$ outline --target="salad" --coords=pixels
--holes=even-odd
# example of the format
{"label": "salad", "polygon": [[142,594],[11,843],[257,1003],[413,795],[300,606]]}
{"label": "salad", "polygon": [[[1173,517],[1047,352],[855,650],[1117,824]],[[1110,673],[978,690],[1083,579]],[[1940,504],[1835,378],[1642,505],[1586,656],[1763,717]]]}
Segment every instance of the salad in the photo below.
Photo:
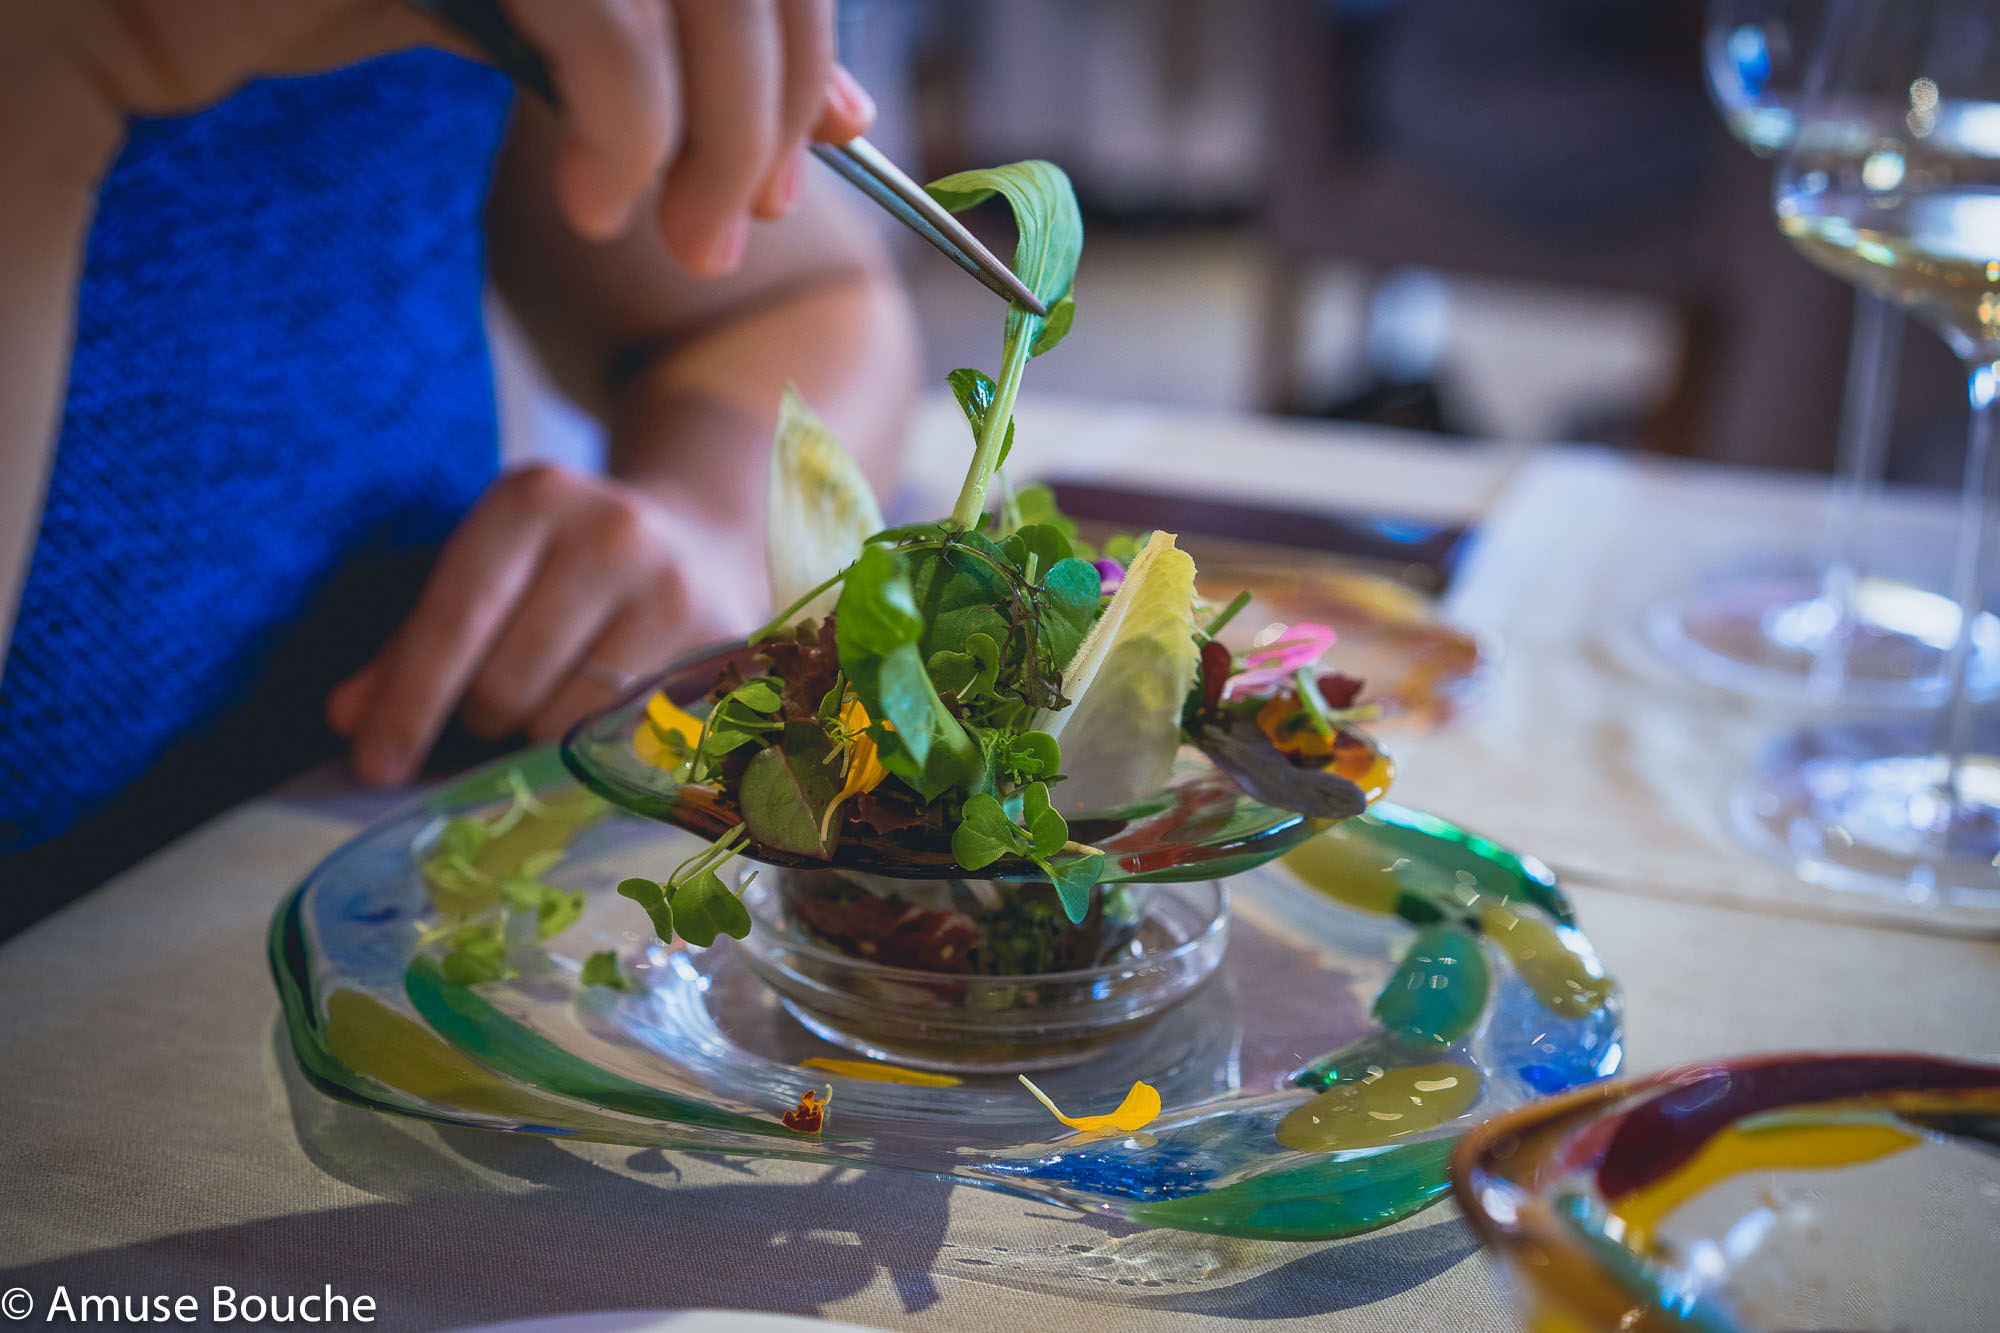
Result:
{"label": "salad", "polygon": [[1013,268],[1049,309],[1046,318],[1009,306],[998,377],[963,368],[947,378],[972,432],[973,458],[950,516],[889,528],[861,471],[795,391],[787,388],[773,445],[766,550],[777,616],[753,637],[755,656],[723,669],[705,696],[685,709],[658,693],[632,739],[639,756],[678,783],[705,786],[742,821],[661,880],[627,879],[618,890],[646,908],[661,936],[703,945],[749,932],[750,915],[719,871],[737,854],[760,847],[831,860],[845,837],[948,851],[965,873],[1028,865],[1055,890],[1070,921],[1081,922],[1106,866],[1105,852],[1070,835],[1078,815],[1111,816],[1164,786],[1182,745],[1196,745],[1251,798],[1328,822],[1361,813],[1369,795],[1336,768],[1374,747],[1358,731],[1360,681],[1318,667],[1333,632],[1303,625],[1240,659],[1215,636],[1250,596],[1214,608],[1196,596],[1194,560],[1165,532],[1119,537],[1093,549],[1040,486],[1013,491],[1003,470],[1014,438],[1013,409],[1028,361],[1053,349],[1071,329],[1083,224],[1067,176],[1044,161],[950,175],[927,189],[953,212],[1001,194],[1011,205],[1020,237]]}

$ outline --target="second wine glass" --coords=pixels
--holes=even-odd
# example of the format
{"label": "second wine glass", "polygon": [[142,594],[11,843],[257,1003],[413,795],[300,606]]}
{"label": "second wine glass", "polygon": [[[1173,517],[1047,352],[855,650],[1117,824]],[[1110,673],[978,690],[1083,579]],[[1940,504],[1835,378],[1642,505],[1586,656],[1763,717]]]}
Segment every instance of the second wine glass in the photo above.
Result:
{"label": "second wine glass", "polygon": [[1946,701],[1929,725],[1821,726],[1779,745],[1766,771],[1737,794],[1738,822],[1813,878],[1838,886],[1878,889],[1917,900],[2000,908],[2000,728],[1975,716],[1971,671],[1992,571],[1995,511],[2000,505],[2000,453],[1992,441],[2000,387],[2000,0],[1854,0],[1832,8],[1793,140],[1776,173],[1775,208],[1780,228],[1811,261],[1909,312],[1940,334],[1965,367],[1971,415],[1952,587],[1956,610],[1946,627]]}
{"label": "second wine glass", "polygon": [[[1836,476],[1816,553],[1762,557],[1717,573],[1647,609],[1647,634],[1658,650],[1697,678],[1737,692],[1786,702],[1892,708],[1935,706],[1947,691],[1944,661],[1951,642],[1936,626],[1951,614],[1944,594],[1870,569],[1864,523],[1881,490],[1905,321],[1899,308],[1865,290],[1857,292],[1843,407],[1836,447]],[[1792,142],[1807,66],[1831,7],[1827,0],[1709,0],[1704,41],[1704,65],[1712,98],[1735,137],[1761,157],[1782,153]],[[1989,617],[1980,624],[1971,688],[1982,698],[2000,691],[2000,621]]]}

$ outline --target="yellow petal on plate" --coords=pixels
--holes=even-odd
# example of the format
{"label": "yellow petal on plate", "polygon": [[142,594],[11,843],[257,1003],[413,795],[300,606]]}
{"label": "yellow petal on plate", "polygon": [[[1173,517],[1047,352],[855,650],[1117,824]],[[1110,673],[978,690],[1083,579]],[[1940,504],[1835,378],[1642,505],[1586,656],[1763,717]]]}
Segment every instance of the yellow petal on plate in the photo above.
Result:
{"label": "yellow petal on plate", "polygon": [[1135,1082],[1123,1101],[1116,1110],[1108,1114],[1092,1116],[1070,1116],[1065,1114],[1024,1074],[1018,1080],[1060,1121],[1071,1128],[1087,1132],[1135,1132],[1149,1124],[1162,1113],[1162,1101],[1157,1090],[1143,1081]]}
{"label": "yellow petal on plate", "polygon": [[910,1069],[880,1062],[812,1057],[800,1062],[799,1067],[821,1070],[838,1075],[862,1080],[913,1086],[938,1087],[961,1086],[962,1080],[954,1076]]}

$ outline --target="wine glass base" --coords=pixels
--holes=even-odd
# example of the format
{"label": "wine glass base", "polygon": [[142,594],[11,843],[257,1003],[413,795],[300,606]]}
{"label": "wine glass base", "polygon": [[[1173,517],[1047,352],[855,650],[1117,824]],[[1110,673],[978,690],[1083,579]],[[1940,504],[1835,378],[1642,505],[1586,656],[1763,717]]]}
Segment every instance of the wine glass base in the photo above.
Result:
{"label": "wine glass base", "polygon": [[1933,728],[1913,722],[1815,726],[1787,737],[1773,747],[1761,772],[1738,786],[1732,797],[1732,814],[1740,833],[1759,849],[1791,865],[1803,879],[1837,890],[1867,892],[1912,905],[2000,910],[2000,721],[1975,727],[1972,749],[1960,769],[1958,800],[1954,803],[1944,790],[1945,762],[1928,752]]}
{"label": "wine glass base", "polygon": [[[1645,633],[1655,649],[1676,665],[1706,683],[1744,695],[1781,702],[1829,707],[1906,708],[1937,707],[1947,694],[1942,662],[1959,625],[1958,609],[1942,594],[1886,577],[1860,579],[1852,598],[1853,617],[1844,619],[1837,603],[1821,595],[1819,577],[1801,572],[1721,578],[1647,608]],[[1987,611],[1976,621],[1969,684],[1975,700],[2000,696],[2000,618]]]}

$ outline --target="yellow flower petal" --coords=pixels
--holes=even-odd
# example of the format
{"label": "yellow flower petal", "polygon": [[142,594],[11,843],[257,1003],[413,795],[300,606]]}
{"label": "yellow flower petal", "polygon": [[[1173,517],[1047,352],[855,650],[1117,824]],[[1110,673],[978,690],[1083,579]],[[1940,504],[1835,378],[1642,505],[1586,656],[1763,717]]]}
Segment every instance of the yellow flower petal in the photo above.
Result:
{"label": "yellow flower petal", "polygon": [[669,700],[663,692],[657,692],[649,698],[646,707],[648,720],[663,733],[679,733],[690,747],[698,743],[701,731],[701,722]]}
{"label": "yellow flower petal", "polygon": [[812,1057],[800,1062],[799,1067],[821,1070],[856,1079],[913,1086],[940,1087],[959,1087],[963,1080],[950,1075],[925,1072],[879,1062]]}
{"label": "yellow flower petal", "polygon": [[1071,1128],[1088,1132],[1134,1132],[1144,1128],[1162,1113],[1162,1101],[1157,1090],[1143,1081],[1135,1082],[1119,1107],[1109,1114],[1093,1116],[1067,1116],[1024,1074],[1018,1080],[1060,1121]]}
{"label": "yellow flower petal", "polygon": [[[700,721],[673,704],[664,694],[656,692],[646,703],[647,716],[633,732],[634,751],[642,762],[670,772],[681,767],[686,761],[686,756],[698,744],[701,732]],[[669,737],[678,737],[683,744],[677,747],[669,742]]]}
{"label": "yellow flower petal", "polygon": [[887,770],[880,760],[876,743],[866,731],[871,722],[867,711],[858,699],[850,695],[842,706],[839,718],[840,731],[849,738],[845,779],[842,788],[823,815],[820,833],[823,842],[827,839],[838,812],[850,797],[871,791],[887,777]]}

